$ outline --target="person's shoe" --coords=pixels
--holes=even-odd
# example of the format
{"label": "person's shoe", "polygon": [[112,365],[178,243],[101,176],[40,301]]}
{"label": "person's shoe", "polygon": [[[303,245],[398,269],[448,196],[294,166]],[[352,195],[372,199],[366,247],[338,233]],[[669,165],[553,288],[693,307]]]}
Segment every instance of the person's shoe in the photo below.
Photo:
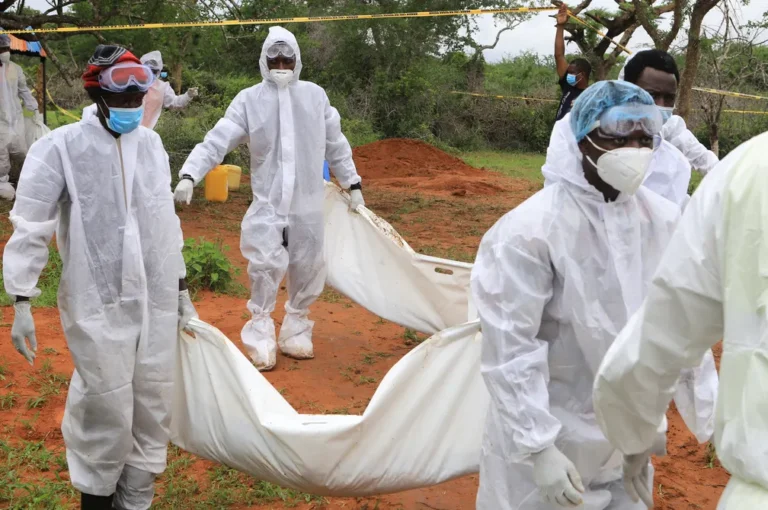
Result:
{"label": "person's shoe", "polygon": [[281,327],[278,342],[282,354],[288,357],[300,360],[314,358],[312,338],[312,333],[314,322],[308,319],[306,314],[301,314],[287,313]]}
{"label": "person's shoe", "polygon": [[112,510],[114,495],[106,496],[98,496],[82,493],[81,496],[81,510]]}
{"label": "person's shoe", "polygon": [[273,369],[276,364],[277,344],[274,323],[271,317],[267,316],[257,318],[255,317],[246,323],[241,332],[241,339],[256,368],[260,371],[268,371]]}

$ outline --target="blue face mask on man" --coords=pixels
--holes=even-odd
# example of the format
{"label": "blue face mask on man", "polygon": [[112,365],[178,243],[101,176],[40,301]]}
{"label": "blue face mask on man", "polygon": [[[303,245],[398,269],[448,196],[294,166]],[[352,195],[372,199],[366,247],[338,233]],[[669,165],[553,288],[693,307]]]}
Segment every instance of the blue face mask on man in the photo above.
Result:
{"label": "blue face mask on man", "polygon": [[160,73],[160,78],[167,78],[168,73],[164,71]]}
{"label": "blue face mask on man", "polygon": [[109,116],[107,120],[107,126],[113,131],[120,134],[126,134],[131,132],[138,128],[141,122],[143,115],[143,105],[136,108],[124,108],[110,107],[104,103],[109,112]]}
{"label": "blue face mask on man", "polygon": [[578,80],[578,76],[574,74],[568,73],[566,76],[566,82],[571,86],[575,86]]}

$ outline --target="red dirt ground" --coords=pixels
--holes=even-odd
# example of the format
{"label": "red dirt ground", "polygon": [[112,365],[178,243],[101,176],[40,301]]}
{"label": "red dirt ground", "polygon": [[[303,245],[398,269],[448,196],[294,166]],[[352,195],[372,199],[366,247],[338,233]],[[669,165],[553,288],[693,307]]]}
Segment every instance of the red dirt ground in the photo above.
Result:
{"label": "red dirt ground", "polygon": [[[483,232],[504,213],[532,194],[530,182],[513,180],[472,168],[457,159],[423,143],[406,140],[390,140],[355,149],[355,160],[366,182],[366,197],[369,207],[393,223],[415,249],[438,255],[471,260]],[[327,291],[311,310],[315,323],[315,360],[298,362],[279,357],[277,368],[266,376],[299,412],[361,414],[374,391],[377,383],[390,367],[412,347],[412,341],[405,338],[403,328],[381,320],[332,291]],[[0,375],[0,396],[12,391],[18,394],[19,405],[0,412],[1,440],[12,442],[18,439],[44,441],[47,448],[55,453],[64,450],[59,428],[65,401],[65,391],[50,397],[42,408],[28,410],[23,403],[37,394],[37,381],[47,360],[53,373],[71,374],[72,366],[56,309],[35,309],[40,354],[33,369],[12,348],[9,337],[13,310],[0,308],[0,364],[6,367],[5,376]],[[714,509],[729,475],[710,457],[706,445],[697,445],[674,408],[670,412],[669,456],[656,460],[656,507],[665,510]],[[298,503],[293,508],[406,509],[461,510],[474,508],[478,477],[473,475],[435,487],[373,498],[327,498],[326,502]],[[179,210],[186,237],[218,239],[230,247],[229,257],[241,271],[238,280],[247,285],[244,262],[239,252],[239,225],[248,203],[247,176],[243,176],[244,187],[223,204],[205,203],[198,192],[194,203]],[[202,319],[218,327],[239,346],[239,331],[247,317],[243,298],[202,293],[196,305]],[[200,486],[201,492],[209,486],[208,473],[214,464],[196,459],[186,471]],[[493,186],[494,197],[473,196],[479,184]],[[282,501],[253,506],[233,505],[227,508],[284,508]],[[280,291],[276,316],[278,325],[282,320],[285,290]],[[10,233],[7,217],[1,218],[0,225]],[[161,480],[158,492],[162,494],[167,482]],[[67,472],[58,473],[66,481]],[[466,193],[453,194],[464,188]]]}
{"label": "red dirt ground", "polygon": [[433,195],[473,196],[494,195],[508,191],[509,181],[500,176],[468,165],[463,161],[424,142],[404,139],[387,139],[354,149],[354,157],[359,173],[367,185],[372,183],[381,189],[394,189],[426,192]]}

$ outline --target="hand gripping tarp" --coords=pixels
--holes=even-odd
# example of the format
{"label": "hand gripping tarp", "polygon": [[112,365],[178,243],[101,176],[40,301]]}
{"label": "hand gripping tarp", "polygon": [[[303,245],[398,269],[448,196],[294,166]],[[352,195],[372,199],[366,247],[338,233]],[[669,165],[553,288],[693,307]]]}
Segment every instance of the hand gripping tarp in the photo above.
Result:
{"label": "hand gripping tarp", "polygon": [[333,184],[327,182],[325,200],[325,259],[328,271],[327,282],[341,293],[380,317],[417,331],[432,334],[475,318],[469,303],[470,294],[469,285],[472,264],[422,255],[415,252],[391,225],[362,206],[357,214],[348,212],[348,196]]}
{"label": "hand gripping tarp", "polygon": [[300,415],[219,330],[195,319],[188,327],[195,335],[181,334],[176,369],[177,380],[172,419],[172,441],[185,450],[279,485],[319,495],[336,496],[362,496],[400,491],[432,485],[470,473],[477,472],[488,396],[479,369],[480,344],[479,323],[473,322],[449,328],[428,339],[405,356],[386,374],[362,416],[344,415]]}

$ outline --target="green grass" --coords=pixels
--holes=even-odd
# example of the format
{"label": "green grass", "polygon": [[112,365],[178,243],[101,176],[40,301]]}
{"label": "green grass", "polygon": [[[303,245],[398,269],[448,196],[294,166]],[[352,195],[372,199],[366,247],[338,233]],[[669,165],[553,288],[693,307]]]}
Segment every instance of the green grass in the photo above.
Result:
{"label": "green grass", "polygon": [[[54,246],[49,246],[49,259],[39,278],[38,287],[41,291],[41,295],[32,300],[32,305],[38,307],[57,307],[57,295],[60,277],[61,277],[62,263],[59,253]],[[12,305],[11,299],[3,290],[0,294],[0,306],[8,306]],[[4,289],[4,284],[2,274],[0,274],[0,289]]]}
{"label": "green grass", "polygon": [[[68,480],[61,477],[60,472],[66,470],[66,463],[63,459],[63,454],[56,454],[46,448],[43,442],[20,442],[16,444],[0,441],[0,504],[3,508],[24,509],[30,508],[61,509],[71,508],[67,500],[72,500],[75,496],[75,492]],[[38,476],[24,471],[33,470],[37,473],[53,473],[56,477]]]}
{"label": "green grass", "polygon": [[477,151],[461,154],[461,158],[469,165],[479,168],[485,168],[489,170],[495,171],[510,177],[524,179],[540,184],[544,181],[541,170],[546,158],[545,154],[527,153],[517,153],[493,151]]}

